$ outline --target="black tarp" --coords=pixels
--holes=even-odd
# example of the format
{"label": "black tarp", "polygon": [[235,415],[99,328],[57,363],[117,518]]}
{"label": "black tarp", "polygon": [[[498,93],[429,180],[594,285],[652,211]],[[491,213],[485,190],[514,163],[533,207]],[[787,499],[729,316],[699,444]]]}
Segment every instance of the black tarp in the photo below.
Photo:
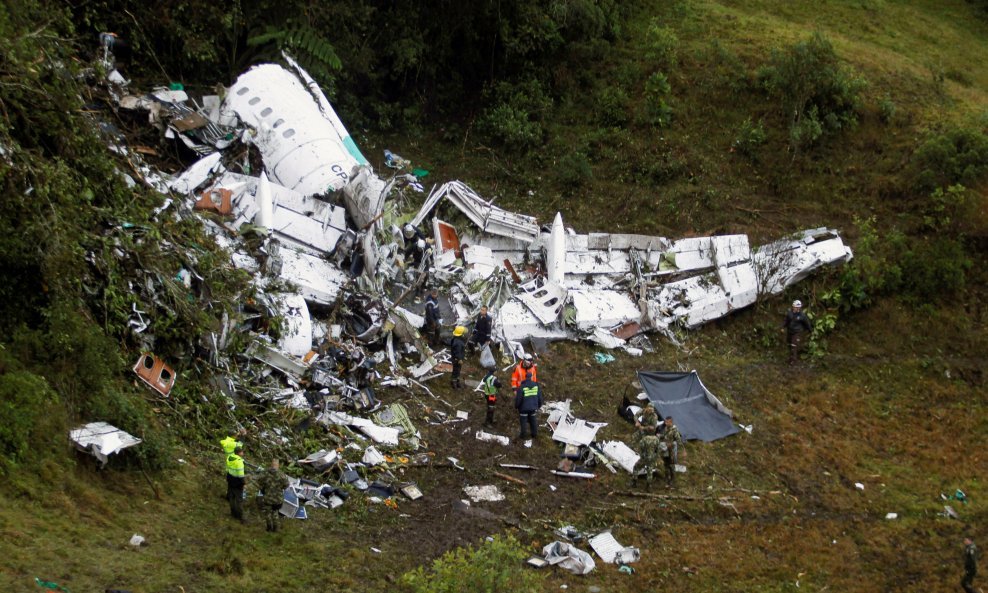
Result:
{"label": "black tarp", "polygon": [[638,378],[647,395],[661,417],[672,416],[684,439],[693,440],[712,441],[737,433],[739,429],[732,420],[731,413],[719,400],[708,391],[701,381],[696,371],[685,372],[638,371]]}

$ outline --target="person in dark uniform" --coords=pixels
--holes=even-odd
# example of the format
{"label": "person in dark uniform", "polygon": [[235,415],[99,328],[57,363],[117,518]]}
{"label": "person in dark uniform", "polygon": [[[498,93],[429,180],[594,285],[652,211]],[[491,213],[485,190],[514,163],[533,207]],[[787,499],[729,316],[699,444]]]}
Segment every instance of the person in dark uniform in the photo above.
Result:
{"label": "person in dark uniform", "polygon": [[964,575],[961,581],[961,586],[966,593],[974,593],[977,591],[973,585],[973,580],[977,573],[978,550],[971,537],[969,536],[964,538],[964,550],[963,554],[964,560]]}
{"label": "person in dark uniform", "polygon": [[537,438],[537,426],[536,413],[543,404],[542,388],[529,376],[517,387],[514,405],[519,414],[520,431],[519,439],[523,440],[529,437]]}
{"label": "person in dark uniform", "polygon": [[439,346],[440,338],[440,329],[442,321],[439,305],[438,289],[433,288],[426,300],[425,307],[425,318],[424,331],[430,346],[434,349]]}
{"label": "person in dark uniform", "polygon": [[806,314],[802,312],[802,303],[798,300],[793,301],[791,310],[787,312],[782,325],[782,331],[786,331],[787,342],[789,349],[789,365],[795,364],[799,359],[799,354],[802,349],[805,339],[812,330],[812,325]]}
{"label": "person in dark uniform", "polygon": [[460,377],[463,361],[465,357],[465,340],[466,328],[463,326],[456,326],[453,332],[453,336],[449,343],[450,347],[452,367],[451,386],[455,389],[462,387]]}
{"label": "person in dark uniform", "polygon": [[493,322],[491,317],[488,312],[488,307],[482,306],[475,322],[473,330],[468,345],[472,349],[482,349],[491,340],[492,326]]}

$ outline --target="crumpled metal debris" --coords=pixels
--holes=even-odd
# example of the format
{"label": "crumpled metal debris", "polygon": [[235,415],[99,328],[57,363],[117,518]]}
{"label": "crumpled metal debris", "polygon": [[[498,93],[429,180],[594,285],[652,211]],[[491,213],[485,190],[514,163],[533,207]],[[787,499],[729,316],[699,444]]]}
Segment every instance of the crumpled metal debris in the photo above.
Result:
{"label": "crumpled metal debris", "polygon": [[120,429],[105,422],[93,422],[69,431],[69,440],[81,451],[87,452],[95,456],[104,467],[108,461],[108,456],[141,443],[142,440]]}

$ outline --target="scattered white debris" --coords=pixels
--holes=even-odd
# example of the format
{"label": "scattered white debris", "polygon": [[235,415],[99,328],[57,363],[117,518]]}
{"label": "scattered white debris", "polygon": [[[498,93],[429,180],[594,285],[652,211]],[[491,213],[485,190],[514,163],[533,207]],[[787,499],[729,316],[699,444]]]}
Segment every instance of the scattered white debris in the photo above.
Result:
{"label": "scattered white debris", "polygon": [[510,439],[506,436],[494,434],[483,431],[476,431],[475,438],[483,442],[494,442],[507,447],[510,443]]}
{"label": "scattered white debris", "polygon": [[467,486],[462,489],[472,502],[495,502],[504,500],[504,496],[496,485],[485,485],[483,486]]}
{"label": "scattered white debris", "polygon": [[136,547],[142,546],[146,541],[144,537],[138,534],[134,534],[129,541],[129,545]]}
{"label": "scattered white debris", "polygon": [[888,520],[893,520],[898,518],[898,514],[893,512],[890,512],[886,514],[885,518]]}

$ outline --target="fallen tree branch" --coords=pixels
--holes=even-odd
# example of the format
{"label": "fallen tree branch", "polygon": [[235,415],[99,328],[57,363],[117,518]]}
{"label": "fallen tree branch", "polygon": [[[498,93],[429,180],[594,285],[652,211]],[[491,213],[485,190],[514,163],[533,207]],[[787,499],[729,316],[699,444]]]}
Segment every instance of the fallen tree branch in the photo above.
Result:
{"label": "fallen tree branch", "polygon": [[527,483],[523,480],[504,474],[500,472],[494,471],[493,474],[494,475],[510,482],[516,483],[527,487]]}
{"label": "fallen tree branch", "polygon": [[648,498],[663,500],[707,501],[729,501],[735,499],[732,497],[717,497],[695,496],[664,494],[657,494],[629,491],[613,491],[608,493],[608,496],[615,495]]}

